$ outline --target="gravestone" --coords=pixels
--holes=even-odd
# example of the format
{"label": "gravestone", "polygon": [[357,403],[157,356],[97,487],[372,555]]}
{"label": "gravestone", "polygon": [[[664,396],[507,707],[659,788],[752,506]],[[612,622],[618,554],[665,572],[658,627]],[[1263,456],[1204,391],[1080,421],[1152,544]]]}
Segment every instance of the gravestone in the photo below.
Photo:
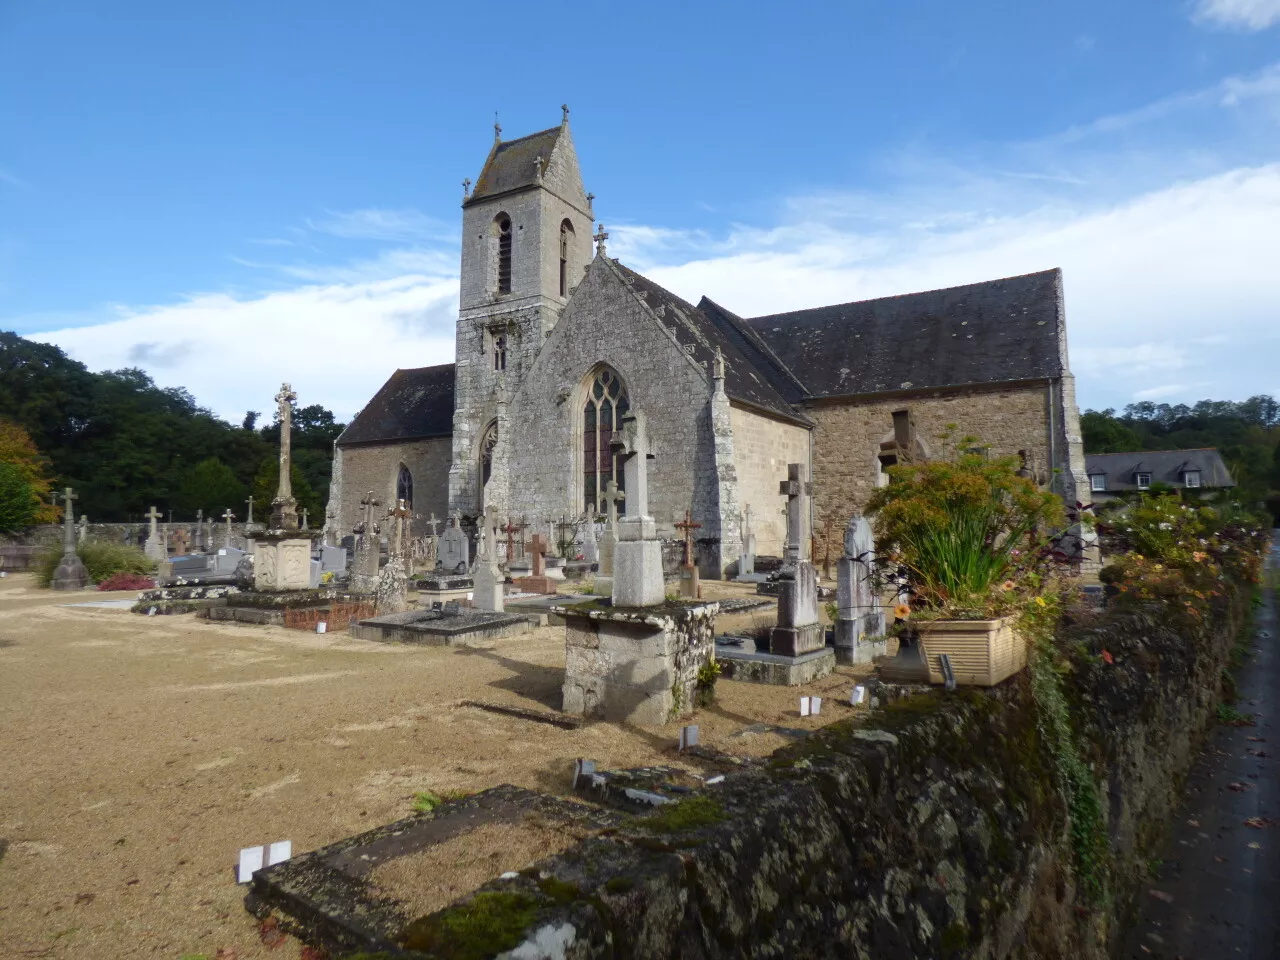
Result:
{"label": "gravestone", "polygon": [[408,608],[407,596],[408,582],[402,559],[398,556],[393,554],[382,568],[378,577],[374,593],[375,612],[379,616],[405,612]]}
{"label": "gravestone", "polygon": [[228,509],[223,513],[223,518],[225,522],[225,533],[223,541],[223,547],[229,549],[234,546],[233,540],[232,523],[236,515]]}
{"label": "gravestone", "polygon": [[88,532],[88,524],[87,515],[82,514],[80,518],[77,530],[77,543],[82,544],[86,541]]}
{"label": "gravestone", "polygon": [[174,555],[180,557],[186,556],[188,552],[190,537],[185,528],[179,528],[170,535],[170,545]]}
{"label": "gravestone", "polygon": [[149,533],[144,548],[145,554],[154,561],[160,562],[167,559],[167,550],[158,530],[158,520],[161,515],[154,505],[146,515],[150,522]]}
{"label": "gravestone", "polygon": [[528,546],[528,550],[532,558],[533,566],[531,576],[517,579],[514,583],[520,591],[526,593],[555,594],[557,590],[555,581],[546,576],[545,556],[549,547],[544,536],[540,534],[534,534]]}
{"label": "gravestone", "polygon": [[624,418],[620,438],[610,445],[624,458],[624,482],[630,508],[627,516],[618,523],[618,542],[615,548],[612,590],[612,602],[615,606],[636,607],[660,605],[666,599],[661,554],[654,518],[648,515],[647,464],[650,455],[644,414],[637,412]]}
{"label": "gravestone", "polygon": [[473,608],[491,612],[504,612],[504,579],[497,558],[497,514],[491,506],[480,519],[480,531],[479,548],[473,578]]}
{"label": "gravestone", "polygon": [[214,555],[212,568],[215,575],[233,575],[239,567],[241,561],[246,555],[244,551],[234,547],[224,547],[218,549]]}
{"label": "gravestone", "polygon": [[589,509],[586,513],[584,519],[583,549],[584,561],[589,564],[598,564],[600,557],[596,531],[597,518],[593,510]]}
{"label": "gravestone", "polygon": [[469,568],[469,544],[466,536],[459,526],[459,516],[453,513],[448,519],[446,528],[438,541],[436,571],[442,573],[465,575]]}
{"label": "gravestone", "polygon": [[66,487],[64,494],[63,556],[50,583],[51,588],[57,590],[76,590],[83,589],[89,585],[89,575],[87,569],[77,553],[77,543],[74,519],[73,503],[76,498],[71,487]]}
{"label": "gravestone", "polygon": [[779,588],[777,624],[770,633],[770,653],[777,655],[794,657],[822,649],[825,645],[824,631],[819,620],[817,596],[818,572],[807,557],[811,539],[809,500],[812,495],[812,485],[807,479],[807,465],[800,463],[788,464],[788,479],[780,484],[779,492],[787,496],[787,540],[784,553],[785,565],[779,576]]}
{"label": "gravestone", "polygon": [[837,565],[837,595],[838,611],[835,627],[835,642],[837,661],[845,665],[871,662],[877,656],[885,655],[887,648],[884,609],[877,594],[874,579],[875,555],[874,535],[870,523],[862,515],[854,515],[848,523],[844,538],[844,553]]}
{"label": "gravestone", "polygon": [[351,580],[351,588],[354,593],[374,593],[377,586],[379,571],[379,538],[380,528],[374,519],[374,510],[381,502],[370,492],[360,501],[363,512],[363,519],[355,525],[354,557]]}
{"label": "gravestone", "polygon": [[346,548],[322,545],[320,549],[320,560],[322,572],[331,572],[338,576],[346,574],[347,558],[347,552]]}

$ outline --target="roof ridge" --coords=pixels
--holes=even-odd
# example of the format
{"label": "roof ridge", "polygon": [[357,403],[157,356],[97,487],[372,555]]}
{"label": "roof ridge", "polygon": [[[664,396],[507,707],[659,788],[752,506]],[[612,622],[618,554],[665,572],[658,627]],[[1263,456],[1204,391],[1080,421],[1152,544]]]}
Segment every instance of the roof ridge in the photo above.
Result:
{"label": "roof ridge", "polygon": [[558,138],[559,132],[563,129],[563,125],[558,124],[550,128],[548,128],[525,135],[521,137],[508,140],[497,140],[497,146],[503,146],[520,143],[521,141],[543,136],[549,133],[556,133]]}
{"label": "roof ridge", "polygon": [[877,297],[872,297],[832,304],[827,304],[774,313],[765,314],[750,318],[745,318],[745,322],[750,323],[757,320],[773,319],[816,311],[855,306],[869,303],[900,300],[912,297],[943,293],[974,287],[985,287],[998,283],[1060,273],[1060,266],[1043,270],[985,280]]}
{"label": "roof ridge", "polygon": [[1087,456],[1129,456],[1146,454],[1165,453],[1185,453],[1201,451],[1209,451],[1220,452],[1219,448],[1215,447],[1193,447],[1189,448],[1177,448],[1147,449],[1132,451],[1108,452],[1087,454]]}

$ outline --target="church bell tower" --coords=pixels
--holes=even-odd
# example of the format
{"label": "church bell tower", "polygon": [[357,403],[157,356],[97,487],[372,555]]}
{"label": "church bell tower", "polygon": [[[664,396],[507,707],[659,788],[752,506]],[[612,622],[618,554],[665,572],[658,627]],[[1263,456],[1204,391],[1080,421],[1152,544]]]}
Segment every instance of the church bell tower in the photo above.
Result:
{"label": "church bell tower", "polygon": [[585,192],[568,121],[568,107],[559,126],[513,140],[502,140],[500,127],[495,122],[493,142],[477,182],[464,181],[460,305],[456,334],[456,390],[449,509],[474,517],[486,504],[506,511],[503,429],[507,402],[512,398],[592,258],[592,197]]}

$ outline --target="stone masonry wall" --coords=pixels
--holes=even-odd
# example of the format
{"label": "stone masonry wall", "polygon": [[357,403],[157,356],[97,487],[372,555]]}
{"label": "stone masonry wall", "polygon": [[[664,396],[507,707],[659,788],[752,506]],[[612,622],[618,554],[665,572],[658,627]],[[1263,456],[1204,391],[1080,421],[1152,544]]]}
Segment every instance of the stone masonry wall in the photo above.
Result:
{"label": "stone masonry wall", "polygon": [[645,413],[652,456],[648,464],[650,510],[662,538],[677,539],[673,524],[690,508],[695,519],[706,524],[718,516],[720,492],[714,463],[715,447],[710,411],[712,388],[709,373],[694,365],[658,321],[646,311],[612,265],[597,258],[510,404],[509,488],[505,491],[491,491],[491,495],[532,520],[582,514],[582,408],[588,379],[605,360],[620,375],[628,393],[631,409]]}
{"label": "stone masonry wall", "polygon": [[[339,448],[342,481],[339,501],[329,505],[336,513],[336,530],[340,538],[351,534],[353,526],[364,517],[360,502],[371,489],[383,503],[375,513],[380,519],[394,503],[401,462],[411,471],[414,483],[414,513],[426,518],[433,513],[439,520],[447,516],[451,438],[443,437],[384,445],[363,445]],[[422,521],[415,521],[413,535],[423,535],[430,530]]]}
{"label": "stone masonry wall", "polygon": [[737,468],[739,509],[743,510],[750,504],[757,554],[782,556],[786,538],[785,497],[779,493],[779,483],[787,478],[788,463],[810,463],[810,431],[805,428],[770,418],[740,407],[733,407],[731,411],[735,464]]}
{"label": "stone masonry wall", "polygon": [[890,399],[815,404],[805,411],[815,421],[813,474],[815,486],[814,514],[816,527],[832,511],[841,530],[850,515],[860,510],[878,483],[880,442],[893,439],[892,412],[903,409],[911,411],[917,435],[929,456],[946,455],[946,442],[938,438],[950,424],[956,424],[955,439],[975,434],[998,455],[1011,455],[1026,449],[1038,483],[1048,485],[1054,477],[1050,461],[1049,391],[1046,383],[1005,388],[970,388],[896,397]]}
{"label": "stone masonry wall", "polygon": [[[1092,900],[1078,881],[1058,769],[1040,734],[1039,711],[1025,673],[989,691],[936,692],[895,700],[862,719],[838,721],[805,741],[777,752],[762,766],[731,774],[699,796],[631,822],[481,891],[526,899],[538,909],[523,934],[531,957],[533,941],[562,943],[567,960],[619,957],[833,957],[1105,960],[1137,895],[1146,885],[1148,860],[1180,799],[1180,787],[1211,721],[1223,667],[1248,608],[1246,588],[1218,609],[1211,628],[1193,628],[1157,611],[1114,616],[1070,626],[1058,645],[1074,659],[1067,694],[1086,740],[1086,757],[1102,786],[1102,813],[1110,851],[1109,895]],[[431,919],[432,930],[447,930],[449,913],[468,909],[466,900]],[[432,955],[450,955],[446,939]]]}

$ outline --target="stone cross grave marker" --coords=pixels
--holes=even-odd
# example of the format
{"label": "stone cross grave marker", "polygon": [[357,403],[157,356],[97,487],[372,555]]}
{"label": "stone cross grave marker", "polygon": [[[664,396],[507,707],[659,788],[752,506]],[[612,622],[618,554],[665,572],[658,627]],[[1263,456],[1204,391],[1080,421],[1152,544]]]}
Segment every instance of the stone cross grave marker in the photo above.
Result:
{"label": "stone cross grave marker", "polygon": [[809,559],[808,554],[811,536],[809,500],[813,493],[813,484],[807,480],[807,466],[802,463],[788,464],[788,479],[779,483],[779,493],[788,497],[786,508],[787,522],[787,540],[785,548],[785,562],[789,565]]}
{"label": "stone cross grave marker", "polygon": [[308,512],[305,508],[301,510],[301,525],[300,529],[305,531],[309,530],[308,523]]}
{"label": "stone cross grave marker", "polygon": [[515,541],[514,536],[521,528],[508,518],[506,524],[500,528],[501,532],[506,534],[506,560],[508,564],[515,558],[514,550],[515,546]]}
{"label": "stone cross grave marker", "polygon": [[185,529],[179,528],[172,533],[170,537],[170,543],[173,549],[174,554],[178,556],[187,556],[190,540],[190,536]]}
{"label": "stone cross grave marker", "polygon": [[619,522],[619,541],[615,548],[612,599],[614,606],[643,607],[661,605],[665,600],[665,586],[662,567],[661,551],[654,520],[648,513],[647,476],[647,462],[650,457],[645,418],[642,413],[634,412],[623,418],[621,436],[611,441],[611,451],[623,458],[624,486],[627,493],[628,513],[625,519]]}
{"label": "stone cross grave marker", "polygon": [[88,572],[77,552],[77,546],[73,504],[76,497],[71,486],[64,490],[63,555],[51,581],[51,587],[56,590],[75,590],[85,588],[89,583]]}
{"label": "stone cross grave marker", "polygon": [[379,551],[378,536],[380,529],[374,518],[374,509],[382,503],[370,491],[361,500],[362,518],[353,529],[357,537],[353,546],[354,552],[351,586],[353,591],[360,593],[375,593],[378,574]]}
{"label": "stone cross grave marker", "polygon": [[702,528],[702,524],[692,520],[691,511],[686,510],[685,519],[673,525],[684,534],[683,555],[680,574],[681,595],[690,599],[697,599],[700,594],[699,572],[695,560],[695,553],[693,541],[693,531]]}
{"label": "stone cross grave marker", "polygon": [[251,526],[254,522],[253,517],[254,496],[249,496],[246,502],[247,506],[246,524]]}
{"label": "stone cross grave marker", "polygon": [[222,514],[226,525],[226,529],[224,541],[224,547],[229,549],[233,546],[232,541],[232,523],[235,518],[234,513],[229,508]]}
{"label": "stone cross grave marker", "polygon": [[491,505],[479,519],[480,533],[479,549],[473,579],[472,603],[477,609],[494,612],[504,612],[504,580],[497,559],[497,509]]}
{"label": "stone cross grave marker", "polygon": [[164,544],[160,538],[158,524],[161,514],[153,505],[145,516],[149,519],[149,532],[144,549],[145,554],[154,560],[161,561],[167,559],[167,551]]}
{"label": "stone cross grave marker", "polygon": [[616,543],[618,539],[618,503],[625,498],[625,493],[619,490],[615,481],[611,478],[606,484],[605,491],[602,497],[606,505],[606,525],[600,548],[599,572],[602,577],[612,577]]}
{"label": "stone cross grave marker", "polygon": [[584,559],[587,563],[594,564],[599,563],[599,547],[596,535],[596,526],[597,518],[593,509],[588,509],[584,516],[584,527],[583,550]]}
{"label": "stone cross grave marker", "polygon": [[533,569],[531,574],[535,577],[545,577],[545,556],[548,550],[548,542],[542,534],[534,534],[530,541],[528,549],[532,557]]}
{"label": "stone cross grave marker", "polygon": [[751,507],[748,503],[744,509],[742,521],[742,552],[739,564],[739,575],[745,575],[754,574],[754,565],[756,553],[756,539],[751,520]]}

